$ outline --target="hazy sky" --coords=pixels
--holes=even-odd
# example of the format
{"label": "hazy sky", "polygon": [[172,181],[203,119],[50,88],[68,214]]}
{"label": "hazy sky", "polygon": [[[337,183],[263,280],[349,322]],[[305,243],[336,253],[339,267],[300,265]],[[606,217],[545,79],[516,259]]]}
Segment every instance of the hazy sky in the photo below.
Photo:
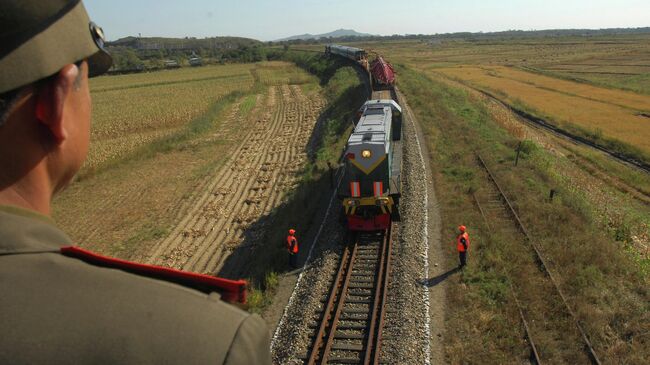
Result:
{"label": "hazy sky", "polygon": [[113,40],[130,35],[179,37],[242,36],[266,41],[304,33],[319,34],[342,28],[380,35],[415,33],[429,34],[466,31],[497,31],[513,29],[529,30],[534,29],[637,27],[650,26],[650,0],[466,0],[368,0],[362,1],[346,0],[328,0],[324,1],[306,0],[233,0],[229,1],[205,0],[84,0],[85,5],[92,19],[103,27],[108,39]]}

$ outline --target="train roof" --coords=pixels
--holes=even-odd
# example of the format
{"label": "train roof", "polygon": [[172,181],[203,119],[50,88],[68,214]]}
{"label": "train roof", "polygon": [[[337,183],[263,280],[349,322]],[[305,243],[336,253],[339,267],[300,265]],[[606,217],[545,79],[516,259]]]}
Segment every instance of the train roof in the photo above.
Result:
{"label": "train roof", "polygon": [[385,143],[387,128],[390,128],[391,123],[391,109],[389,105],[381,104],[375,104],[378,106],[384,106],[366,109],[363,115],[357,124],[354,131],[348,141],[348,145],[351,145],[363,143]]}
{"label": "train roof", "polygon": [[359,48],[346,46],[334,44],[329,44],[328,46],[346,50],[353,52],[357,52],[362,51],[360,52],[365,52],[364,50]]}
{"label": "train roof", "polygon": [[370,108],[374,106],[379,106],[383,105],[388,106],[393,110],[397,110],[400,114],[402,112],[401,107],[394,100],[390,99],[375,99],[373,100],[369,100],[364,103],[362,107],[363,108]]}

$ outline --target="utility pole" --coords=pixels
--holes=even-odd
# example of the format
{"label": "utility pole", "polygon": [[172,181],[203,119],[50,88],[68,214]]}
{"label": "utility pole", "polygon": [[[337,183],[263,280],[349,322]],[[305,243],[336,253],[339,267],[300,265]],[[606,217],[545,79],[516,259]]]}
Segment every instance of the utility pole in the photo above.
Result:
{"label": "utility pole", "polygon": [[517,148],[516,158],[514,164],[515,167],[516,165],[517,167],[520,154],[522,143],[521,141],[520,141]]}

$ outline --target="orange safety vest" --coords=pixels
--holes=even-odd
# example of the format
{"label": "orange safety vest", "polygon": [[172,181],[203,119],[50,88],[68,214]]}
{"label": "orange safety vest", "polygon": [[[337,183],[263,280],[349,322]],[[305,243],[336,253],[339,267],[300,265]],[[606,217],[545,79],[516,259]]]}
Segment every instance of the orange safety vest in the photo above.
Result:
{"label": "orange safety vest", "polygon": [[296,254],[298,253],[298,243],[296,238],[295,237],[295,236],[290,235],[288,236],[287,237],[287,248],[291,254]]}
{"label": "orange safety vest", "polygon": [[[457,238],[457,248],[458,252],[465,252],[469,249],[470,243],[469,234],[466,232],[463,233],[458,235]],[[465,246],[462,241],[463,237],[465,241]]]}

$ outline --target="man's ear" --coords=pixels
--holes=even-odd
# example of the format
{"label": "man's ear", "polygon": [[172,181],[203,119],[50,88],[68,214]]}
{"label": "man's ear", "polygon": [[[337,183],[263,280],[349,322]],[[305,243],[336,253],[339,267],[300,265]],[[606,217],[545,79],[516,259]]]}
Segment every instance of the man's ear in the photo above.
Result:
{"label": "man's ear", "polygon": [[61,69],[51,80],[44,85],[37,91],[36,108],[36,117],[43,125],[47,127],[58,144],[60,144],[67,139],[67,132],[63,122],[65,102],[68,97],[73,91],[74,87],[74,83],[80,70],[75,64],[68,64]]}

